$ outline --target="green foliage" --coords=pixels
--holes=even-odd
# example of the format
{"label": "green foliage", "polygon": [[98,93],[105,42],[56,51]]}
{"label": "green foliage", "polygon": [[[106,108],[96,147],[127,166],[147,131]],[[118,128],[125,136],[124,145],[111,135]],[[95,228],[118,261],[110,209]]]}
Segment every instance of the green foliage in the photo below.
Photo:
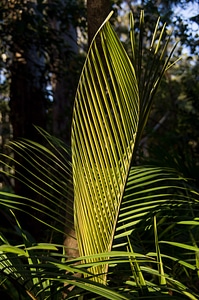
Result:
{"label": "green foliage", "polygon": [[[54,64],[53,59],[56,59],[53,52],[55,49],[52,45],[56,47],[57,52],[56,54],[60,53],[59,50],[62,52],[66,42],[60,32],[66,32],[72,22],[75,27],[81,26],[81,16],[83,19],[83,3],[80,1],[67,1],[65,2],[58,0],[52,2],[40,1],[25,1],[21,0],[12,2],[3,0],[0,5],[1,13],[0,17],[1,21],[0,31],[1,39],[1,53],[8,55],[7,59],[12,59],[9,54],[18,52],[20,49],[31,49],[33,41],[40,55],[47,54],[49,59],[52,59],[51,64]],[[57,31],[52,25],[53,18],[59,20],[61,28],[57,27]],[[21,53],[21,54],[23,58],[23,53]],[[69,53],[70,49],[68,49]]]}
{"label": "green foliage", "polygon": [[[72,128],[72,158],[74,186],[75,215],[77,232],[80,248],[80,254],[87,254],[110,251],[117,228],[117,223],[131,166],[134,161],[139,143],[152,106],[154,96],[164,73],[169,67],[169,62],[173,49],[168,57],[166,56],[169,39],[163,44],[162,39],[165,29],[165,25],[158,31],[159,19],[156,25],[148,49],[147,63],[143,72],[143,39],[144,15],[142,11],[140,18],[140,33],[136,40],[133,15],[130,16],[130,34],[132,53],[132,63],[121,43],[115,34],[109,23],[105,23],[99,32],[102,50],[94,40],[89,51],[80,79],[74,108]],[[94,220],[92,228],[88,214]],[[96,273],[103,273],[105,270],[97,270]],[[103,234],[104,229],[108,234]]]}
{"label": "green foliage", "polygon": [[[76,299],[80,297],[91,299],[171,299],[199,299],[198,280],[198,241],[199,235],[197,214],[199,206],[198,193],[181,172],[168,167],[145,165],[136,166],[138,148],[157,90],[164,73],[174,64],[170,61],[174,48],[169,55],[167,49],[170,39],[165,39],[165,26],[158,28],[159,20],[155,26],[149,48],[145,49],[143,41],[144,12],[140,17],[139,34],[135,29],[132,14],[130,18],[130,37],[132,53],[128,55],[107,19],[99,30],[90,48],[80,79],[74,106],[72,129],[72,165],[70,159],[70,152],[65,145],[42,130],[38,129],[46,140],[46,146],[26,140],[10,143],[10,147],[29,163],[31,169],[21,167],[22,173],[12,175],[25,183],[45,200],[47,205],[33,198],[27,199],[18,195],[2,192],[0,202],[2,207],[26,212],[30,215],[35,211],[41,213],[32,216],[56,232],[63,234],[65,221],[65,207],[72,201],[74,192],[74,206],[75,226],[80,254],[78,258],[65,257],[69,247],[51,243],[35,243],[29,235],[21,227],[20,223],[12,212],[12,221],[21,240],[13,246],[1,234],[0,257],[0,269],[2,276],[2,284],[12,285],[24,291],[23,296],[35,299],[59,299],[65,295],[66,299]],[[144,50],[149,55],[143,59]],[[35,167],[35,179],[32,171]],[[68,223],[69,230],[72,223]]]}
{"label": "green foliage", "polygon": [[[197,63],[195,64],[191,58],[189,61],[182,61],[180,66],[174,67],[172,74],[168,72],[165,79],[162,83],[161,88],[155,98],[155,104],[145,131],[145,141],[143,138],[143,143],[146,153],[143,153],[143,158],[142,163],[153,163],[156,165],[161,165],[172,167],[183,173],[185,177],[193,179],[193,183],[197,188],[198,184],[198,133],[198,108],[197,93],[198,89],[197,68]],[[162,106],[166,107],[163,115],[162,113]]]}

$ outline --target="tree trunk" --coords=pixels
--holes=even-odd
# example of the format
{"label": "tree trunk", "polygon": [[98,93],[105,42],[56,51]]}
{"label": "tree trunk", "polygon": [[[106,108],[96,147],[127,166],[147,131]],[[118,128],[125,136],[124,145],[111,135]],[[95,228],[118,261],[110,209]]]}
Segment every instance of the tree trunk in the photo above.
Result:
{"label": "tree trunk", "polygon": [[[63,48],[60,54],[58,55],[62,57],[62,61],[58,59],[58,64],[56,67],[60,70],[62,75],[58,78],[55,74],[52,79],[53,98],[53,133],[56,137],[60,138],[70,145],[71,134],[70,134],[72,111],[74,98],[75,94],[76,86],[74,78],[74,72],[73,67],[76,63],[74,60],[78,52],[77,39],[77,35],[76,30],[70,23],[68,27],[68,32],[62,33],[63,43]],[[67,49],[69,53],[68,57],[66,57]],[[56,48],[54,54],[56,57]],[[59,26],[58,24],[54,26]],[[53,22],[56,23],[56,21]]]}
{"label": "tree trunk", "polygon": [[[61,28],[60,20],[55,17],[49,20],[52,27],[55,32],[59,33],[59,38],[63,41],[63,45],[61,49],[53,48],[53,54],[55,63],[52,67],[52,76],[53,106],[52,118],[53,122],[53,134],[57,137],[63,140],[69,147],[71,143],[71,124],[73,103],[75,95],[76,85],[76,80],[74,77],[74,68],[77,63],[75,59],[78,53],[77,36],[76,28],[72,24],[70,15],[66,15],[65,31]],[[74,226],[73,199],[66,199],[66,210],[62,212],[65,214],[66,224],[65,229],[64,244],[67,257],[70,259],[79,255]],[[67,3],[72,0],[62,0],[63,7],[67,7]],[[53,0],[48,0],[49,4],[53,3]]]}
{"label": "tree trunk", "polygon": [[108,15],[110,11],[110,1],[108,0],[87,0],[87,11],[88,31],[88,44],[89,46],[95,34],[101,25]]}
{"label": "tree trunk", "polygon": [[[13,128],[13,136],[14,140],[21,138],[26,138],[38,141],[38,136],[37,132],[34,127],[34,125],[44,128],[46,127],[46,120],[45,101],[43,80],[41,72],[42,65],[35,66],[36,60],[38,65],[39,59],[36,53],[36,49],[32,49],[27,53],[26,58],[18,58],[16,53],[16,55],[12,65],[11,72],[10,98],[11,120]],[[35,57],[33,62],[31,57]]]}
{"label": "tree trunk", "polygon": [[[12,64],[11,73],[10,96],[10,116],[13,129],[13,139],[16,140],[20,138],[24,138],[42,143],[41,137],[33,125],[39,126],[45,129],[46,125],[46,119],[45,102],[44,89],[42,77],[42,66],[38,64],[41,62],[41,58],[38,58],[34,45],[32,48],[27,51],[23,58],[16,54]],[[31,172],[35,173],[35,169],[31,165],[25,158],[15,152],[15,159],[18,163],[15,166],[15,170],[16,178],[14,187],[15,193],[24,197],[33,199],[39,203],[44,201],[41,197],[30,188],[29,188],[27,184],[22,182],[24,179],[23,175],[30,180],[35,182],[35,177],[31,176]],[[35,238],[39,236],[40,238],[43,234],[43,227],[37,222],[26,214],[18,213],[17,215],[22,226],[25,229]],[[40,213],[33,212],[30,207],[28,212],[32,215],[33,214],[37,217],[43,218]],[[41,185],[40,181],[37,183]]]}

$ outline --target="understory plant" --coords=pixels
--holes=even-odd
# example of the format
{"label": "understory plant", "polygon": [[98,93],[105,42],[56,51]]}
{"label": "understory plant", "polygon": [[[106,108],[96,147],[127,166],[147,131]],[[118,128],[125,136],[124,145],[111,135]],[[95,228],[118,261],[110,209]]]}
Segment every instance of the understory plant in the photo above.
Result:
{"label": "understory plant", "polygon": [[[8,145],[18,156],[22,156],[27,163],[21,167],[21,173],[13,172],[13,165],[18,163],[13,157],[7,168],[7,173],[25,184],[44,201],[22,197],[13,193],[1,192],[1,206],[7,216],[13,220],[16,234],[22,240],[19,245],[12,245],[1,233],[0,258],[1,286],[4,290],[14,288],[16,299],[118,299],[199,299],[198,276],[199,253],[198,244],[198,193],[186,178],[177,171],[166,167],[138,164],[138,149],[153,103],[154,97],[163,76],[173,66],[172,56],[176,45],[171,49],[170,38],[167,34],[165,25],[158,18],[150,42],[144,26],[144,15],[143,10],[140,15],[139,29],[135,27],[133,16],[130,13],[129,40],[131,51],[126,51],[109,22],[110,15],[98,31],[91,45],[81,74],[74,104],[71,133],[71,151],[60,141],[38,128],[39,133],[45,138],[45,146],[32,141],[23,140],[12,142]],[[20,220],[14,215],[18,210],[32,216],[49,228],[49,240],[45,243],[39,243],[39,239],[34,241],[20,224]],[[54,242],[63,234],[67,235],[65,245]],[[66,241],[77,240],[79,254],[77,258],[77,250]]]}

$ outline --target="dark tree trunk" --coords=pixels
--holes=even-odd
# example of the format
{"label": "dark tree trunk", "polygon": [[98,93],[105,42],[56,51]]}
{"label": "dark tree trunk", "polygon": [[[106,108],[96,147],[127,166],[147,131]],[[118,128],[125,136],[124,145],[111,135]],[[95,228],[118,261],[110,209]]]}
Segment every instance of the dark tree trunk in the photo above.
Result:
{"label": "dark tree trunk", "polygon": [[11,120],[13,128],[13,136],[14,140],[21,138],[27,138],[33,140],[38,141],[38,134],[33,125],[45,128],[46,126],[46,119],[45,102],[44,91],[42,86],[39,82],[40,78],[37,78],[33,70],[29,67],[27,62],[14,61],[12,68],[11,80],[10,91],[10,98]]}
{"label": "dark tree trunk", "polygon": [[[76,88],[77,84],[75,76],[75,67],[77,64],[76,60],[78,52],[77,37],[77,32],[71,21],[71,15],[66,15],[66,21],[64,29],[61,26],[60,20],[56,18],[56,16],[48,20],[55,32],[60,32],[59,37],[62,41],[62,48],[57,50],[56,46],[52,48],[52,53],[55,63],[52,67],[53,76],[52,76],[53,106],[52,114],[53,128],[53,135],[63,140],[69,147],[71,143],[71,127],[72,111]],[[64,242],[66,254],[69,259],[73,257],[78,257],[79,254],[77,248],[77,241],[75,237],[74,222],[73,199],[66,196],[66,210],[62,212],[65,217],[66,222],[65,231]],[[67,7],[67,3],[70,4],[70,0],[61,0],[63,7]],[[52,4],[54,0],[48,0],[48,4]],[[70,197],[74,197],[71,194]]]}
{"label": "dark tree trunk", "polygon": [[108,15],[110,11],[110,1],[108,0],[87,0],[87,11],[88,31],[88,44],[90,45],[91,42],[95,34],[101,25]]}
{"label": "dark tree trunk", "polygon": [[[45,129],[46,125],[45,97],[42,76],[42,70],[38,57],[32,58],[36,53],[34,48],[26,52],[28,54],[22,58],[17,55],[13,61],[11,72],[10,97],[10,116],[13,129],[13,139],[16,140],[22,138],[24,138],[42,143],[41,137],[33,125],[39,126]],[[25,177],[32,181],[35,181],[35,177],[31,176],[31,171],[35,174],[35,170],[25,158],[15,153],[15,160],[18,162],[15,166],[15,172],[16,176],[15,185],[15,193],[24,197],[34,199],[40,203],[43,199],[23,182]],[[18,213],[17,215],[21,223],[22,227],[30,232],[33,237],[41,236],[43,229],[39,223],[29,216],[25,214]],[[29,209],[28,213],[33,214],[37,217],[41,217],[41,213],[40,216]],[[28,168],[30,172],[26,172]],[[38,64],[35,64],[36,60]]]}
{"label": "dark tree trunk", "polygon": [[[75,58],[77,58],[78,49],[77,42],[77,36],[76,29],[70,23],[68,26],[68,32],[64,33],[62,31],[63,44],[63,48],[58,55],[63,59],[57,59],[57,69],[61,72],[58,72],[62,75],[57,78],[55,74],[52,79],[52,86],[54,99],[53,106],[53,134],[57,137],[63,140],[67,145],[71,145],[71,136],[70,132],[71,128],[71,122],[73,103],[75,95],[76,85],[74,74],[74,66],[76,65]],[[54,20],[55,25],[53,25],[57,27],[60,25],[56,25],[56,20]],[[56,48],[54,52],[56,58]],[[68,55],[65,54],[68,52]]]}

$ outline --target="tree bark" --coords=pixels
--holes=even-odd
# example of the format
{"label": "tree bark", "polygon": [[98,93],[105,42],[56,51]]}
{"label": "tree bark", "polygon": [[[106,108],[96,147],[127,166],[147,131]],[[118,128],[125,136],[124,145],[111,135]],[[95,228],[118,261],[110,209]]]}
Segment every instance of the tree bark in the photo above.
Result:
{"label": "tree bark", "polygon": [[87,11],[88,31],[88,44],[89,46],[95,34],[101,25],[108,15],[110,11],[110,1],[108,0],[87,0]]}

